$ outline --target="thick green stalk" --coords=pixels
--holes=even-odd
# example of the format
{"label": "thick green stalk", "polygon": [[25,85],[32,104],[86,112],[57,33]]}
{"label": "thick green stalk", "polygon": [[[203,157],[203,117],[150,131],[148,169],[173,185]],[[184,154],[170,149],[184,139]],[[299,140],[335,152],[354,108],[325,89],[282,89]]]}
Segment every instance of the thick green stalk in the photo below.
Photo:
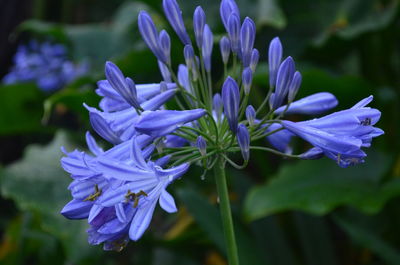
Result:
{"label": "thick green stalk", "polygon": [[214,176],[216,180],[216,184],[219,198],[220,210],[222,220],[223,228],[227,250],[228,261],[229,265],[239,265],[239,261],[235,237],[232,217],[230,205],[227,185],[225,171],[225,162],[223,156],[219,156],[217,161],[214,167]]}

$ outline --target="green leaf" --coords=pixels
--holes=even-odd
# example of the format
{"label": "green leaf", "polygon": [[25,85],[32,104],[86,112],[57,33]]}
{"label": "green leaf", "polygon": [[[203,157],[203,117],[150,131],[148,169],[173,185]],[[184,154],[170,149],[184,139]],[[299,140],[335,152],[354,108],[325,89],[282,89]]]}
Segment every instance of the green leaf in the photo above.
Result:
{"label": "green leaf", "polygon": [[291,210],[299,210],[318,215],[323,215],[342,205],[350,205],[357,208],[366,213],[372,214],[378,212],[390,198],[400,195],[400,179],[379,182],[389,167],[389,163],[391,159],[386,156],[371,153],[367,158],[365,164],[343,169],[336,165],[334,161],[328,159],[324,159],[315,161],[301,161],[282,167],[278,174],[274,178],[263,185],[253,188],[249,193],[245,202],[244,213],[248,220],[253,220],[279,212]]}
{"label": "green leaf", "polygon": [[328,225],[324,219],[311,216],[301,213],[293,213],[295,226],[299,235],[300,245],[305,258],[305,264],[310,265],[318,265],[322,264],[327,265],[335,265],[337,264],[331,237],[329,231]]}
{"label": "green leaf", "polygon": [[72,44],[73,48],[73,58],[76,60],[84,58],[89,58],[93,65],[97,65],[103,63],[113,55],[115,51],[113,42],[114,42],[112,34],[112,27],[98,24],[86,24],[88,25],[70,26],[66,26],[65,29],[67,35]]}
{"label": "green leaf", "polygon": [[349,219],[345,217],[339,215],[335,215],[334,220],[342,229],[346,231],[356,244],[369,249],[376,254],[382,258],[387,264],[394,265],[400,264],[400,253],[396,248],[385,241],[371,229],[367,229],[360,224],[357,224],[353,219]]}
{"label": "green leaf", "polygon": [[387,3],[383,3],[375,0],[344,0],[338,5],[335,11],[331,13],[331,22],[326,27],[325,31],[316,39],[315,44],[320,45],[325,42],[330,35],[336,35],[344,39],[350,39],[355,38],[366,32],[376,31],[387,27],[393,20],[396,16],[398,9],[398,0],[387,1]]}
{"label": "green leaf", "polygon": [[[217,208],[209,203],[206,199],[195,191],[190,189],[182,189],[178,191],[178,195],[188,208],[189,212],[195,219],[198,224],[221,251],[221,252],[226,253],[226,247],[225,247],[223,231],[221,225],[221,220],[219,212]],[[253,244],[253,240],[245,229],[241,225],[238,220],[234,220],[235,231],[239,255],[239,259],[249,265],[264,264],[262,260],[260,250]]]}
{"label": "green leaf", "polygon": [[[135,31],[138,14],[140,10],[148,9],[146,4],[138,2],[125,2],[114,14],[111,23],[96,23],[80,25],[64,25],[52,23],[48,23],[35,20],[29,20],[23,23],[19,28],[19,32],[26,31],[42,35],[46,37],[51,36],[58,41],[71,43],[72,49],[71,49],[74,60],[90,59],[91,67],[97,70],[102,69],[105,61],[113,57],[124,55],[126,52],[135,48],[135,39],[140,39],[139,33]],[[135,32],[136,36],[133,34]]]}
{"label": "green leaf", "polygon": [[63,171],[60,165],[60,159],[62,155],[59,147],[64,146],[67,150],[71,150],[72,146],[65,133],[59,132],[48,146],[44,146],[32,145],[27,147],[23,159],[1,170],[0,175],[1,193],[3,197],[13,199],[19,208],[23,211],[28,211],[34,213],[41,221],[41,226],[43,230],[59,239],[64,248],[69,261],[75,263],[83,258],[95,257],[99,258],[99,253],[95,254],[95,250],[99,251],[99,248],[89,246],[87,242],[87,236],[85,232],[88,226],[85,221],[74,221],[65,219],[59,212],[63,207],[71,198],[67,187],[71,181],[66,172]]}
{"label": "green leaf", "polygon": [[93,87],[83,85],[86,83],[93,83],[92,79],[88,77],[84,78],[81,78],[77,80],[64,89],[60,90],[53,94],[45,100],[43,105],[44,109],[44,113],[42,119],[42,123],[47,123],[48,120],[54,107],[58,104],[64,108],[77,114],[78,114],[81,120],[88,121],[89,119],[88,111],[84,108],[83,103],[85,103],[91,106],[97,106],[99,102],[100,98],[94,91]]}
{"label": "green leaf", "polygon": [[258,5],[255,5],[256,9],[256,18],[256,23],[257,27],[260,27],[265,25],[269,25],[274,27],[278,29],[281,29],[285,27],[287,22],[282,10],[280,8],[276,0],[258,0]]}
{"label": "green leaf", "polygon": [[13,85],[0,85],[0,113],[3,113],[0,116],[0,135],[6,135],[40,131],[44,130],[41,124],[42,107],[42,103],[44,96],[40,90],[34,84],[15,84]]}
{"label": "green leaf", "polygon": [[60,24],[50,23],[32,19],[33,20],[27,20],[20,24],[17,29],[17,33],[26,31],[31,33],[42,37],[48,39],[49,37],[54,39],[56,41],[61,42],[65,42],[67,41],[67,37],[64,30],[63,26]]}

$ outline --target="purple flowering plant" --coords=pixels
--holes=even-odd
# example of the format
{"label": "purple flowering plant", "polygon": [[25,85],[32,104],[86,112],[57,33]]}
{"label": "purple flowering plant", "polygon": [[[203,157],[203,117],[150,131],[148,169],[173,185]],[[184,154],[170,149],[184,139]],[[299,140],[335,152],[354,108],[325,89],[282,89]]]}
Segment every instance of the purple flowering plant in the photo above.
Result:
{"label": "purple flowering plant", "polygon": [[60,89],[73,81],[77,78],[85,74],[88,70],[88,65],[84,63],[80,64],[75,64],[69,60],[67,49],[64,45],[55,43],[45,42],[41,43],[33,40],[26,45],[20,45],[13,59],[14,60],[14,64],[9,73],[1,80],[6,84],[33,82],[44,92],[52,92]]}
{"label": "purple flowering plant", "polygon": [[[287,120],[289,114],[320,115],[335,107],[338,103],[334,95],[325,91],[296,100],[296,95],[301,85],[302,77],[292,57],[284,57],[282,45],[278,36],[271,41],[268,51],[269,73],[269,89],[261,105],[253,106],[249,104],[253,76],[259,60],[259,51],[254,48],[256,28],[252,18],[242,18],[238,7],[234,0],[222,0],[220,7],[221,19],[227,33],[219,39],[220,53],[224,67],[223,87],[213,87],[213,80],[220,77],[213,76],[211,59],[216,39],[206,21],[206,15],[200,6],[195,9],[193,17],[194,41],[190,38],[183,21],[182,13],[176,0],[163,0],[163,8],[167,19],[183,45],[184,64],[173,70],[171,54],[171,40],[167,31],[157,29],[150,15],[145,11],[139,12],[138,25],[143,39],[158,61],[159,68],[163,81],[150,84],[137,84],[130,78],[125,76],[117,66],[110,61],[105,64],[105,79],[98,82],[97,94],[102,97],[98,108],[85,105],[89,113],[91,125],[98,135],[113,145],[109,150],[103,150],[88,131],[86,139],[90,153],[77,150],[70,152],[63,150],[65,154],[61,161],[64,170],[71,174],[73,180],[69,187],[73,198],[60,212],[69,219],[87,219],[90,227],[88,231],[89,243],[94,245],[103,244],[104,250],[121,250],[131,240],[137,241],[148,228],[157,204],[169,214],[178,211],[174,199],[167,190],[168,186],[183,176],[192,165],[200,166],[207,172],[213,170],[217,188],[229,264],[239,265],[225,173],[226,163],[238,169],[246,167],[252,150],[261,150],[285,157],[300,159],[316,159],[326,156],[342,167],[363,163],[367,155],[363,150],[371,145],[372,138],[383,134],[382,130],[373,126],[379,121],[380,111],[366,106],[373,100],[371,96],[360,101],[350,108],[317,118],[298,122]],[[290,142],[295,136],[311,144],[311,148],[304,153],[294,154]],[[179,110],[166,109],[165,103],[174,99]],[[270,146],[257,146],[252,143],[265,138]],[[233,153],[241,153],[242,161],[236,163],[232,157]]]}

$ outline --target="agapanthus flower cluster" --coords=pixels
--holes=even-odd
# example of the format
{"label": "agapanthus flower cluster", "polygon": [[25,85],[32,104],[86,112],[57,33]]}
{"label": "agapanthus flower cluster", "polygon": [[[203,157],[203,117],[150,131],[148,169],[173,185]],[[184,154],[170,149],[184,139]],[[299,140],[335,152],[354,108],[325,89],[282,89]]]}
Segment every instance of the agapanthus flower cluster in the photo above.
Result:
{"label": "agapanthus flower cluster", "polygon": [[3,78],[3,82],[6,84],[33,82],[43,91],[50,92],[60,89],[88,71],[86,64],[75,64],[68,59],[68,55],[66,47],[61,44],[54,44],[47,42],[40,43],[36,41],[32,41],[27,45],[23,45],[19,46],[13,60],[14,60],[14,64],[9,73]]}
{"label": "agapanthus flower cluster", "polygon": [[[213,167],[217,159],[221,159],[235,167],[242,168],[248,164],[251,149],[265,150],[282,156],[303,159],[315,159],[325,156],[334,160],[339,166],[344,167],[363,162],[366,156],[363,149],[370,146],[372,138],[380,135],[384,132],[374,126],[380,118],[380,111],[366,106],[372,101],[372,96],[362,100],[351,108],[315,119],[297,122],[285,119],[292,114],[319,115],[337,106],[337,99],[331,93],[322,92],[297,100],[296,95],[301,85],[302,77],[291,57],[284,57],[282,45],[278,37],[270,42],[268,53],[270,85],[263,103],[257,107],[249,104],[253,76],[259,60],[259,51],[255,48],[256,26],[249,16],[243,19],[234,0],[221,0],[220,13],[226,33],[219,41],[219,50],[225,70],[223,76],[213,76],[211,59],[216,39],[207,23],[206,15],[200,6],[195,9],[193,17],[194,41],[190,37],[183,22],[182,13],[176,0],[163,0],[163,8],[167,19],[183,45],[184,62],[174,69],[171,56],[171,39],[166,30],[159,31],[147,11],[141,11],[138,20],[139,28],[144,41],[157,58],[163,81],[150,84],[137,84],[130,78],[125,76],[115,64],[107,62],[105,66],[106,79],[98,82],[97,94],[102,97],[99,109],[85,105],[89,112],[92,127],[99,136],[114,146],[106,151],[99,147],[88,132],[86,138],[91,154],[76,150],[70,153],[64,150],[66,156],[61,161],[65,170],[71,174],[73,181],[69,188],[74,199],[64,207],[61,214],[71,219],[87,219],[90,226],[88,231],[90,244],[104,244],[104,249],[121,250],[129,240],[138,240],[148,227],[157,203],[167,212],[171,213],[177,210],[173,197],[167,191],[167,187],[185,174],[191,164],[201,166],[206,172]],[[312,146],[308,151],[294,155],[290,143],[295,136],[304,140]],[[259,139],[266,139],[271,147],[251,145]],[[179,110],[168,110],[164,104],[174,100]],[[243,161],[237,162],[231,155],[239,151]],[[222,87],[213,86],[219,79],[223,79]]]}

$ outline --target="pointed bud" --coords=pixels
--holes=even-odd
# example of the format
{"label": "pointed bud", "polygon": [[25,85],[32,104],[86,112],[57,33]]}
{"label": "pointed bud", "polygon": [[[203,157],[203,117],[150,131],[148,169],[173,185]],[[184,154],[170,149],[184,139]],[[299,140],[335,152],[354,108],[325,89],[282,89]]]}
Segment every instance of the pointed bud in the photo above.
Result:
{"label": "pointed bud", "polygon": [[240,18],[240,12],[238,7],[234,0],[222,0],[220,6],[220,15],[223,23],[226,30],[228,29],[228,20],[231,14],[234,13]]}
{"label": "pointed bud", "polygon": [[275,87],[278,69],[280,65],[282,57],[283,48],[279,38],[275,37],[271,42],[269,48],[268,56],[269,66],[269,75],[270,87]]}
{"label": "pointed bud", "polygon": [[134,99],[131,104],[135,109],[139,109],[140,110],[142,109],[138,101],[137,96],[137,90],[136,86],[134,82],[131,78],[128,77],[124,80],[126,80],[126,84],[128,85],[129,91],[130,91],[132,95],[132,99]]}
{"label": "pointed bud", "polygon": [[236,54],[240,52],[240,27],[241,27],[240,23],[240,19],[238,15],[234,13],[232,13],[229,17],[228,22],[228,26],[227,30],[230,41],[232,52],[236,53]]}
{"label": "pointed bud", "polygon": [[241,150],[242,155],[244,160],[247,161],[249,160],[250,152],[250,148],[249,150],[250,144],[250,136],[248,130],[246,126],[242,124],[241,123],[238,127],[237,138],[238,144]]}
{"label": "pointed bud", "polygon": [[176,0],[163,0],[163,6],[164,12],[169,22],[176,33],[184,45],[191,44],[191,42],[186,30],[182,17],[182,12]]}
{"label": "pointed bud", "polygon": [[256,116],[256,112],[253,106],[252,105],[248,105],[245,112],[247,121],[248,121],[250,126],[253,126],[254,124],[254,123]]}
{"label": "pointed bud", "polygon": [[213,34],[210,29],[208,25],[206,24],[204,28],[203,36],[202,51],[203,58],[206,71],[209,72],[211,71],[211,57],[213,46]]}
{"label": "pointed bud", "polygon": [[195,35],[196,42],[198,47],[201,48],[202,48],[203,36],[204,28],[206,21],[206,16],[203,10],[199,5],[195,10],[193,18],[193,27]]}
{"label": "pointed bud", "polygon": [[242,75],[242,81],[244,89],[245,95],[249,95],[252,82],[253,76],[253,71],[249,68],[251,67],[248,67],[244,69]]}
{"label": "pointed bud", "polygon": [[238,121],[238,115],[240,100],[240,94],[238,86],[235,80],[229,76],[224,83],[222,89],[222,99],[224,107],[224,113],[228,121],[229,126],[231,130],[235,135],[237,131]]}
{"label": "pointed bud", "polygon": [[122,143],[120,139],[114,132],[103,118],[98,113],[94,112],[90,112],[89,114],[90,122],[92,127],[97,133],[99,135],[104,139],[113,144],[117,144]]}
{"label": "pointed bud", "polygon": [[190,69],[192,69],[194,65],[195,56],[193,48],[191,45],[185,45],[184,50],[184,56],[186,64],[186,66]]}
{"label": "pointed bud", "polygon": [[157,30],[149,14],[145,11],[141,11],[139,14],[138,19],[138,24],[139,30],[143,39],[148,47],[153,53],[157,58],[160,62],[167,63],[167,59],[161,49],[158,35]]}
{"label": "pointed bud", "polygon": [[213,110],[214,110],[216,115],[216,119],[218,122],[220,121],[223,109],[223,104],[221,96],[219,93],[216,93],[213,98]]}
{"label": "pointed bud", "polygon": [[159,69],[164,81],[168,83],[171,83],[172,81],[171,74],[168,68],[163,62],[159,61],[158,62]]}
{"label": "pointed bud", "polygon": [[192,87],[191,83],[189,79],[189,74],[188,69],[185,65],[181,64],[178,68],[178,81],[179,83],[187,92],[192,93]]}
{"label": "pointed bud", "polygon": [[199,136],[197,139],[196,144],[197,148],[198,148],[201,155],[204,156],[206,155],[206,150],[207,146],[206,142],[202,136]]}
{"label": "pointed bud", "polygon": [[225,36],[221,38],[220,43],[220,49],[223,63],[226,65],[229,59],[230,51],[231,48],[229,39]]}
{"label": "pointed bud", "polygon": [[159,39],[160,45],[161,50],[164,55],[165,59],[166,57],[167,64],[170,64],[171,62],[170,54],[171,50],[171,42],[170,38],[168,34],[165,30],[162,30],[159,35]]}
{"label": "pointed bud", "polygon": [[122,97],[128,103],[132,106],[137,109],[141,109],[140,105],[137,99],[137,93],[135,85],[133,81],[129,78],[125,79],[124,75],[116,65],[111,62],[106,62],[105,69],[105,74],[108,81],[115,91],[117,91]]}
{"label": "pointed bud", "polygon": [[250,60],[255,40],[256,29],[255,24],[250,18],[246,17],[241,28],[240,35],[241,50],[242,54],[242,59],[244,67],[246,67],[250,66]]}
{"label": "pointed bud", "polygon": [[300,73],[297,70],[294,75],[291,83],[289,87],[288,97],[288,101],[291,102],[293,102],[294,98],[295,98],[300,86],[302,81],[302,77]]}
{"label": "pointed bud", "polygon": [[199,77],[200,61],[200,60],[197,55],[196,57],[195,55],[192,67],[192,73],[193,81],[197,81]]}
{"label": "pointed bud", "polygon": [[295,64],[292,58],[289,56],[288,58],[283,61],[279,68],[277,76],[275,92],[272,108],[275,109],[281,106],[285,98],[288,93],[290,84],[291,84],[294,75],[295,69]]}
{"label": "pointed bud", "polygon": [[258,50],[254,48],[251,54],[250,63],[250,67],[253,72],[255,72],[259,59],[259,52]]}

